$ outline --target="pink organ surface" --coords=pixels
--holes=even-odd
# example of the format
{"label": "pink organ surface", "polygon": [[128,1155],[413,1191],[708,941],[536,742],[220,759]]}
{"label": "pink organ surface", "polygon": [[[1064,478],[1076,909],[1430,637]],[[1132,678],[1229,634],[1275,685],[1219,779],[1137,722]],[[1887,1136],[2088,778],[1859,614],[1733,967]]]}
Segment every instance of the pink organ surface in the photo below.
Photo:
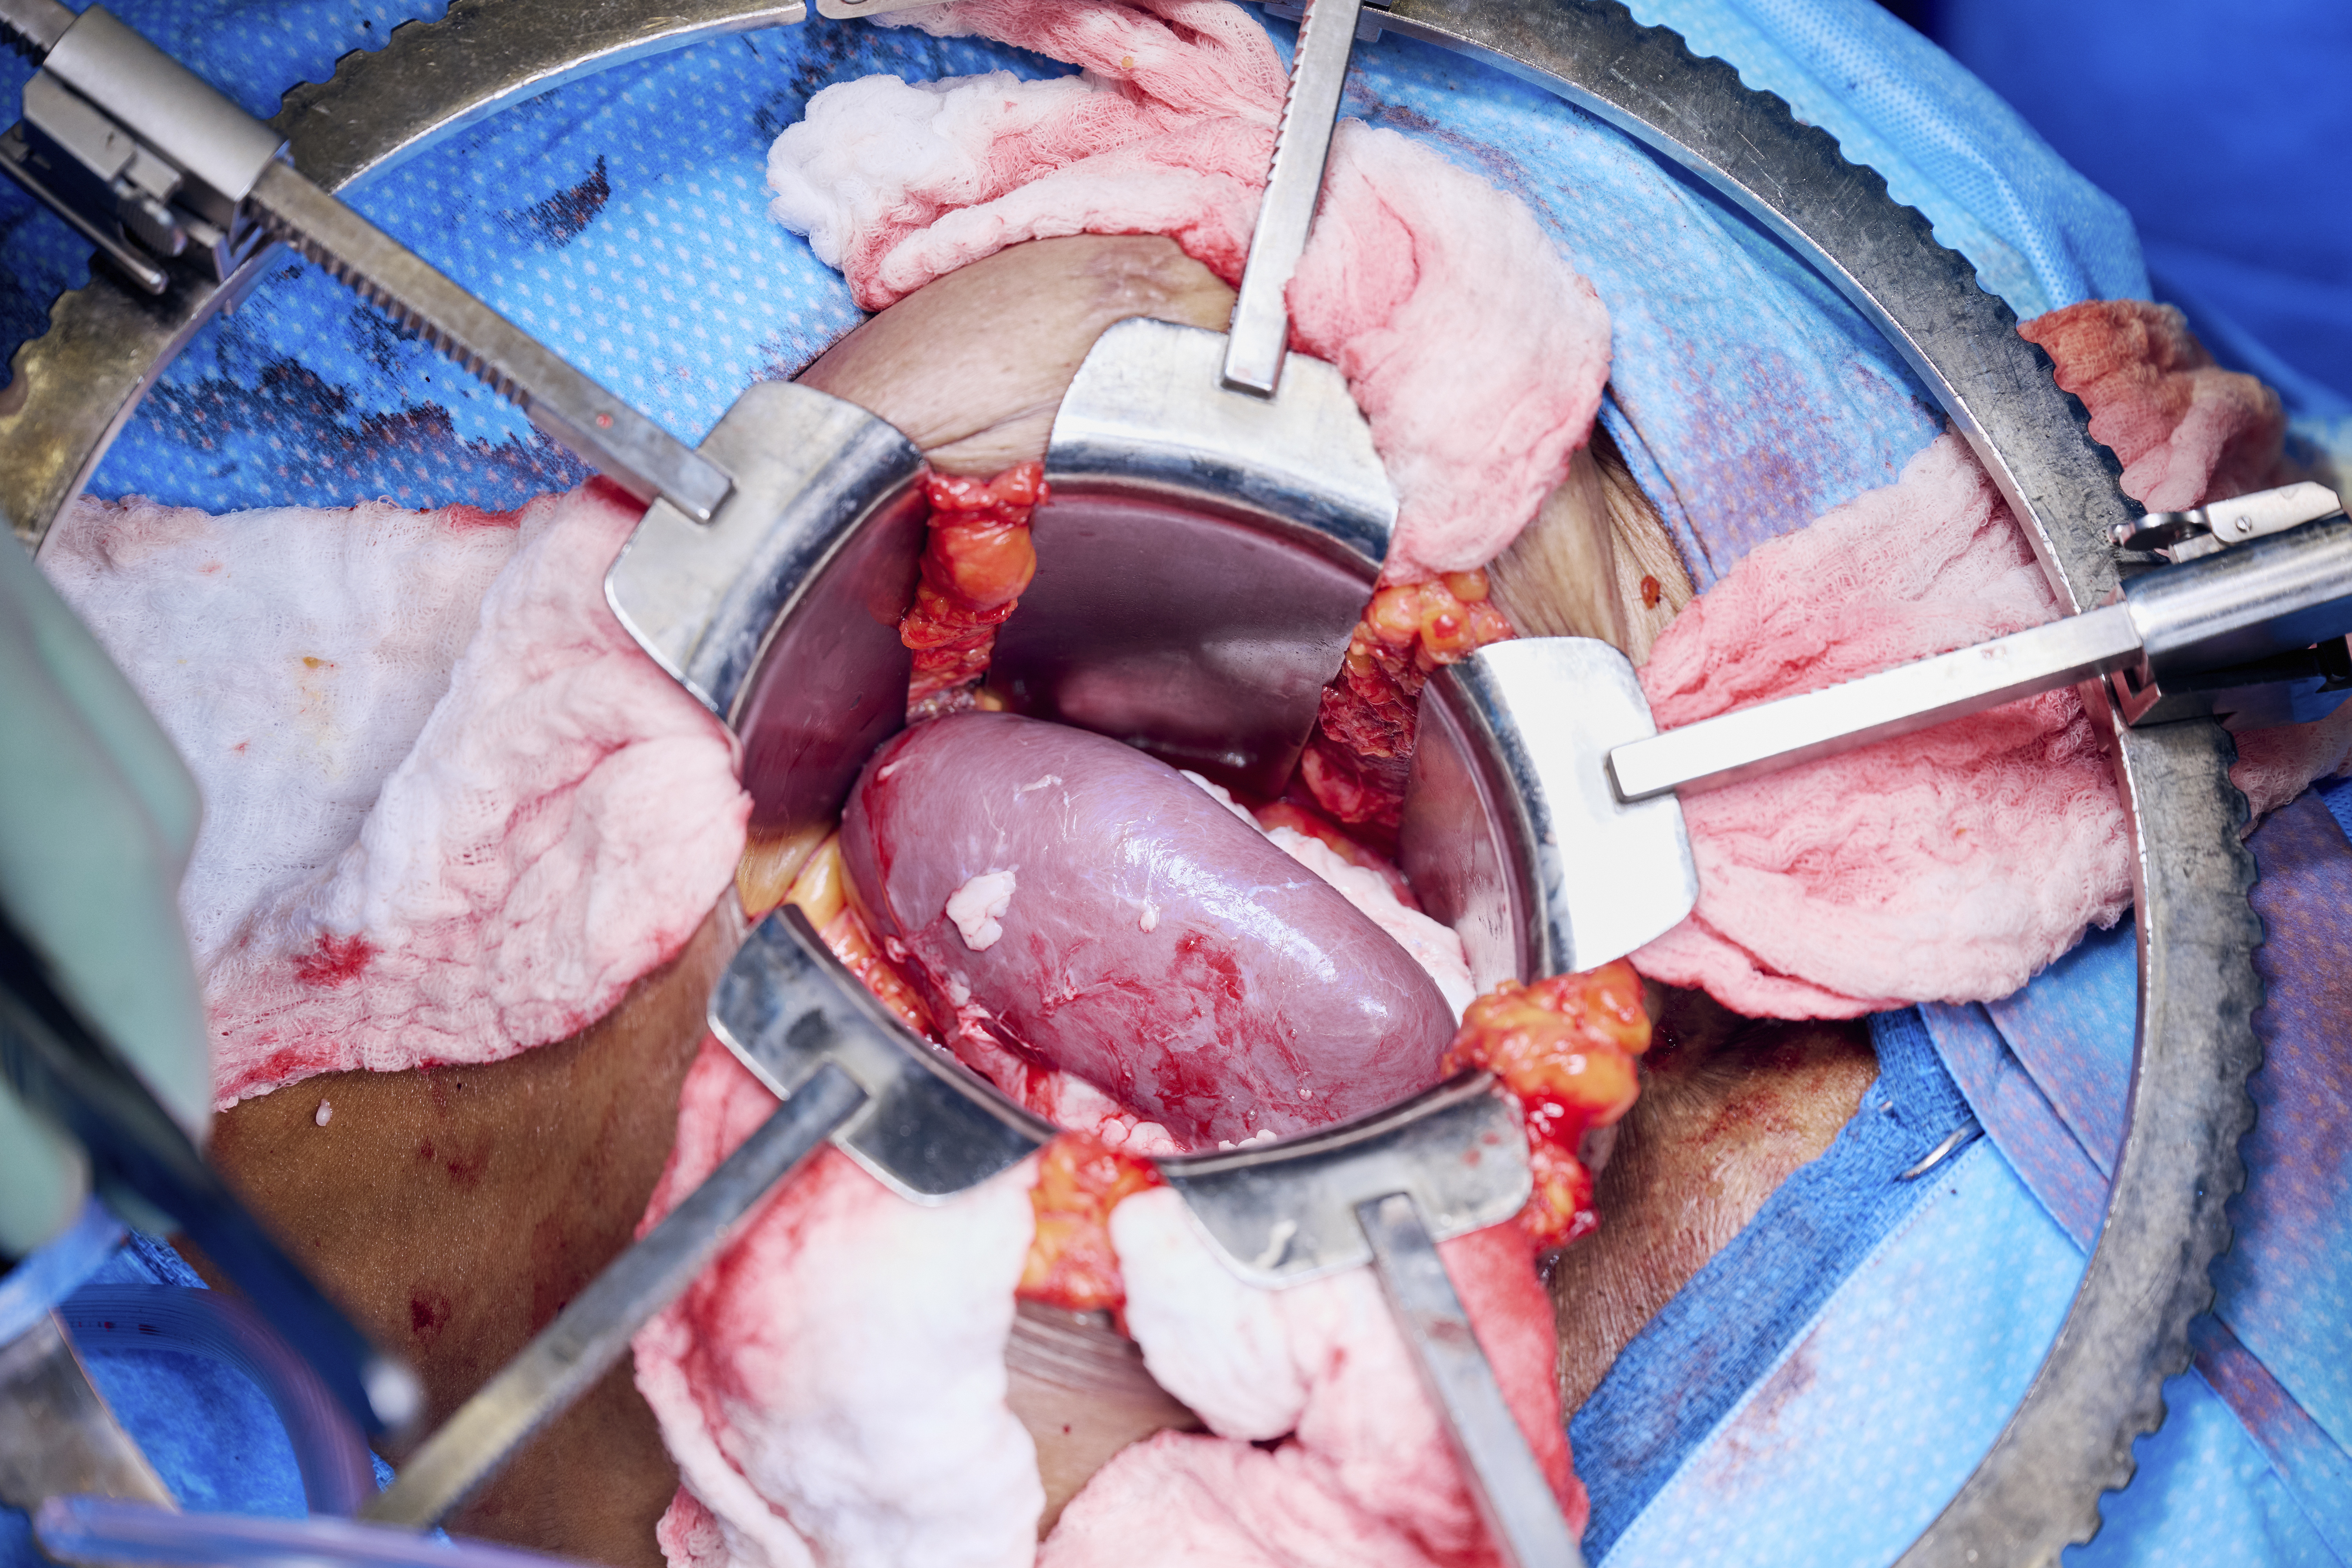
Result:
{"label": "pink organ surface", "polygon": [[[844,818],[842,845],[852,886],[879,939],[904,945],[909,972],[946,1016],[961,1011],[1010,1046],[1095,1082],[1119,1101],[1194,1146],[1293,1132],[1380,1108],[1433,1082],[1454,1021],[1438,987],[1398,944],[1328,885],[1170,766],[1104,737],[1007,714],[966,713],[906,731],[870,761]],[[959,893],[984,877],[998,889],[1012,883],[992,938]]]}

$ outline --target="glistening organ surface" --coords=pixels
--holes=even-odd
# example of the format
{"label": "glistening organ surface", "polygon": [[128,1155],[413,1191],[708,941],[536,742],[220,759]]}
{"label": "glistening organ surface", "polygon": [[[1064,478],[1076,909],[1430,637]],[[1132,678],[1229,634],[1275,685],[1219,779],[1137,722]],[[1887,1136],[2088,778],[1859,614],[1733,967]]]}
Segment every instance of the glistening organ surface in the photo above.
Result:
{"label": "glistening organ surface", "polygon": [[[916,726],[877,752],[854,791],[840,838],[851,887],[873,930],[944,1017],[960,1014],[1013,1048],[1084,1077],[1195,1147],[1296,1131],[1378,1109],[1433,1082],[1454,1026],[1442,993],[1408,954],[1343,897],[1171,767],[1112,740],[1013,715],[967,712]],[[975,879],[1009,871],[1014,879],[995,937],[976,949],[948,910],[949,900]]]}

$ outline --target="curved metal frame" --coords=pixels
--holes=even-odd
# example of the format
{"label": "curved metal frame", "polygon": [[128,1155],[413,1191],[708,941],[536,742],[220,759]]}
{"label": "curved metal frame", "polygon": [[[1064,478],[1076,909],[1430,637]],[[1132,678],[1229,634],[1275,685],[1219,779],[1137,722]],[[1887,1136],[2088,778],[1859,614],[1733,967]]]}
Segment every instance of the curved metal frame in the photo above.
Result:
{"label": "curved metal frame", "polygon": [[[2098,1529],[2097,1497],[2131,1479],[2133,1440],[2162,1423],[2161,1382],[2188,1366],[2188,1322],[2212,1303],[2210,1265],[2230,1239],[2224,1205],[2244,1183],[2237,1144],[2253,1120],[2244,1084],[2261,1058],[2251,1018],[2263,995],[2250,959],[2262,932],[2246,898],[2254,868],[2238,837],[2247,808],[2226,772],[2234,752],[2225,732],[2207,721],[2126,730],[2100,688],[2084,695],[2113,728],[2117,774],[2132,833],[2139,952],[2139,1023],[2127,1125],[2102,1232],[2069,1313],[2024,1399],[1984,1460],[1903,1563],[2047,1563]],[[1780,99],[1746,89],[1727,63],[1694,57],[1675,34],[1640,26],[1616,0],[1394,0],[1382,26],[1497,64],[1593,113],[1702,177],[1804,256],[1886,334],[1931,388],[2011,503],[2060,593],[2075,609],[2097,602],[2117,580],[2105,531],[2131,516],[2112,456],[2089,437],[2083,406],[2054,385],[2046,355],[2017,336],[2015,317],[1871,170],[1847,163],[1828,133],[1798,123]],[[651,19],[632,0],[456,0],[443,21],[399,27],[380,54],[347,56],[330,82],[290,91],[278,119],[304,174],[332,191],[495,110],[571,78],[712,35],[784,21],[797,5],[674,0]],[[0,505],[29,542],[83,486],[136,403],[207,317],[258,276],[258,258],[221,289],[179,282],[158,300],[104,283],[66,294],[52,310],[50,330],[17,353],[15,383],[0,395]]]}
{"label": "curved metal frame", "polygon": [[[2235,751],[2225,731],[2208,721],[2127,730],[2100,687],[2085,688],[2086,706],[2111,724],[2118,780],[2133,837],[2140,1011],[2126,1129],[2101,1233],[2069,1313],[2020,1407],[1962,1489],[1901,1561],[1904,1564],[2047,1563],[2098,1529],[2097,1498],[2131,1479],[2133,1441],[2163,1421],[2162,1382],[2189,1366],[2188,1325],[2213,1301],[2210,1266],[2230,1240],[2225,1205],[2244,1184],[2238,1143],[2254,1120],[2245,1084],[2262,1055],[2251,1022],[2263,994],[2251,960],[2262,929],[2245,897],[2255,871],[2238,837],[2248,809],[2227,773]],[[2055,386],[2047,355],[2018,335],[2013,312],[1978,286],[1972,267],[1937,242],[1920,214],[1894,203],[1876,172],[1847,162],[1826,132],[1799,124],[1780,99],[1745,88],[1729,64],[1695,57],[1671,31],[1641,26],[1616,0],[1397,0],[1383,26],[1485,58],[1559,94],[1696,174],[1802,254],[1885,332],[1927,382],[2011,505],[2061,595],[2074,609],[2098,603],[2118,581],[2106,530],[2137,513],[2119,491],[2116,459],[2089,437],[2083,405]]]}

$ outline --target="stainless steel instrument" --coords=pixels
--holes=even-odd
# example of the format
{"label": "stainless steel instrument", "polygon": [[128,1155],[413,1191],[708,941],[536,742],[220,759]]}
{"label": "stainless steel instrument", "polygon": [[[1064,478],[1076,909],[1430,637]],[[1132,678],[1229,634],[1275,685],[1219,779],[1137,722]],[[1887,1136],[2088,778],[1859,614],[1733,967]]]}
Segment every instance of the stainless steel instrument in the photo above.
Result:
{"label": "stainless steel instrument", "polygon": [[[1321,542],[1342,565],[1384,559],[1398,505],[1364,421],[1336,366],[1289,352],[1285,290],[1308,238],[1362,0],[1316,0],[1302,25],[1269,175],[1227,333],[1138,317],[1112,325],[1091,348],[1059,405],[1046,453],[1047,479],[1060,500],[1042,510],[1035,527],[1042,564],[1035,590],[1064,623],[1050,649],[1036,647],[1018,616],[999,640],[997,678],[1027,712],[1140,740],[1157,752],[1269,795],[1280,793],[1315,723],[1321,686],[1338,668],[1365,595],[1353,580],[1338,579],[1339,593],[1270,601],[1250,595],[1246,564],[1219,561],[1217,531],[1190,530],[1184,540],[1198,554],[1138,551],[1131,542],[1182,522],[1169,513],[1225,514]],[[1185,594],[1187,624],[1171,626],[1163,608],[1181,560],[1184,576],[1225,578],[1228,595]]]}
{"label": "stainless steel instrument", "polygon": [[[2101,1236],[2070,1313],[2024,1400],[1975,1474],[1904,1561],[2048,1563],[2096,1531],[2098,1494],[2129,1479],[2132,1440],[2161,1421],[2161,1382],[2187,1365],[2187,1323],[2212,1300],[2207,1268],[2230,1235],[2223,1206],[2243,1180],[2235,1145],[2252,1120],[2243,1083],[2260,1058],[2249,1020],[2260,994],[2248,956],[2261,934],[2244,897],[2253,871],[2235,835],[2245,807],[2227,778],[2228,742],[2218,724],[2197,719],[2114,729],[2119,787],[2130,818],[2140,952],[2139,1035],[2127,1125]],[[1805,257],[1902,351],[1997,482],[2070,608],[2097,605],[2120,579],[2110,531],[2135,523],[2115,484],[2115,460],[2087,437],[2080,406],[2056,390],[2042,353],[2016,337],[2014,318],[1870,171],[1847,163],[1825,132],[1796,123],[1780,100],[1748,90],[1727,64],[1696,58],[1671,32],[1638,26],[1615,0],[1396,0],[1380,14],[1381,26],[1498,64],[1556,92],[1694,173]],[[624,0],[586,7],[556,0],[455,0],[442,23],[402,26],[381,53],[348,57],[330,82],[292,90],[273,124],[312,184],[332,192],[467,121],[582,72],[715,33],[797,20],[801,5],[677,0],[653,17]],[[31,542],[82,486],[142,394],[205,318],[258,279],[265,258],[248,250],[226,282],[174,264],[154,299],[101,278],[59,300],[47,332],[18,353],[16,386],[0,408],[0,506]],[[1462,746],[1471,719],[1442,700],[1424,710],[1425,801],[1443,784],[1475,807],[1479,785]],[[37,56],[58,41],[71,15],[45,0],[0,0],[0,38]],[[1532,933],[1472,923],[1464,932],[1481,977]],[[1496,863],[1466,854],[1433,868],[1492,905]],[[824,0],[828,13],[858,14],[857,0]]]}
{"label": "stainless steel instrument", "polygon": [[99,1033],[53,983],[49,967],[4,910],[0,910],[0,1077],[22,1100],[72,1132],[89,1156],[92,1184],[101,1196],[128,1195],[142,1200],[183,1227],[255,1301],[361,1428],[371,1434],[402,1434],[422,1412],[423,1390],[412,1369],[372,1345],[290,1258],[206,1162],[204,1155],[113,1042]]}
{"label": "stainless steel instrument", "polygon": [[1475,1501],[1504,1560],[1519,1565],[1581,1563],[1581,1552],[1512,1415],[1434,1244],[1508,1219],[1525,1204],[1533,1187],[1517,1113],[1486,1074],[1471,1072],[1388,1111],[1256,1149],[1160,1159],[1156,1163],[1234,1271],[1253,1283],[1277,1288],[1370,1262],[1460,1455]]}
{"label": "stainless steel instrument", "polygon": [[[1457,687],[1511,776],[1497,783],[1527,813],[1522,855],[1538,879],[1550,965],[1580,972],[1625,955],[1678,924],[1695,906],[1699,886],[1678,797],[1926,728],[2057,688],[2110,678],[2126,721],[2138,723],[2194,698],[2210,713],[2217,698],[2270,712],[2269,693],[2297,679],[2330,687],[2329,707],[2352,691],[2352,679],[2331,681],[2318,665],[2342,656],[2352,624],[2352,525],[2333,492],[2308,482],[2230,502],[2249,524],[2235,550],[2215,549],[2124,582],[2115,603],[2034,628],[1807,693],[1759,704],[1659,732],[1630,662],[1610,644],[1588,638],[1529,638],[1487,647],[1437,678]],[[1406,838],[1419,838],[1409,792]],[[2231,722],[2245,715],[2234,706],[2218,715]],[[2253,519],[2274,525],[2256,535]]]}
{"label": "stainless steel instrument", "polygon": [[704,521],[731,489],[731,477],[569,365],[299,173],[285,158],[287,142],[96,5],[78,16],[52,0],[7,0],[0,32],[42,62],[25,91],[23,121],[0,139],[0,169],[89,238],[118,270],[151,296],[168,292],[167,262],[197,258],[212,282],[222,283],[266,237],[286,242],[447,353],[641,500],[662,498]]}
{"label": "stainless steel instrument", "polygon": [[[625,626],[742,739],[754,838],[803,856],[832,829],[864,759],[903,722],[910,658],[875,605],[905,604],[924,527],[911,494],[920,458],[894,429],[853,406],[802,386],[751,388],[704,446],[729,457],[746,484],[709,530],[656,503],[607,576],[607,595]],[[1240,1274],[1276,1288],[1337,1268],[1375,1262],[1508,1561],[1526,1568],[1581,1561],[1447,1279],[1434,1241],[1515,1214],[1531,1185],[1515,1115],[1482,1079],[1363,1129],[1337,1130],[1240,1154],[1160,1163]],[[1185,626],[1230,628],[1244,594],[1270,622],[1280,606],[1323,603],[1339,634],[1317,663],[1256,658],[1183,688],[1192,704],[1171,731],[1129,703],[1105,729],[1188,762],[1194,737],[1242,731],[1302,679],[1310,698],[1337,664],[1378,562],[1359,552],[1346,570],[1314,529],[1273,532],[1219,500],[1205,513],[1164,492],[1151,498],[1149,526],[1116,500],[1086,515],[1098,548],[1075,553],[1103,567],[1103,593],[1029,594],[1013,621],[1033,662],[1051,665],[1069,689],[1099,690],[1133,678],[1135,649],[1119,616],[1137,598],[1152,599],[1171,655]],[[887,1185],[919,1202],[963,1188],[1022,1157],[1055,1131],[1003,1100],[992,1087],[896,1027],[788,910],[763,923],[719,986],[712,1028],[770,1088],[796,1099],[812,1073],[848,1073],[877,1103],[834,1140]],[[795,1029],[830,970],[868,1023],[856,1058],[795,1042]],[[1513,930],[1524,922],[1500,883],[1483,900],[1486,922]],[[1449,839],[1485,837],[1489,859],[1499,852],[1491,823],[1460,821]],[[1228,1237],[1261,1220],[1283,1233],[1273,1253],[1262,1235],[1236,1245]],[[1517,948],[1484,981],[1518,973]]]}
{"label": "stainless steel instrument", "polygon": [[670,1214],[613,1262],[503,1370],[467,1402],[403,1467],[394,1483],[361,1511],[365,1520],[422,1527],[436,1525],[488,1481],[540,1426],[562,1413],[618,1362],[636,1331],[688,1287],[722,1248],[743,1215],[830,1139],[900,1195],[919,1203],[939,1203],[1019,1163],[1053,1135],[1054,1128],[1012,1105],[956,1064],[927,1056],[835,960],[795,910],[763,921],[731,963],[711,1004],[711,1026],[731,1051],[783,1100],[782,1106]]}

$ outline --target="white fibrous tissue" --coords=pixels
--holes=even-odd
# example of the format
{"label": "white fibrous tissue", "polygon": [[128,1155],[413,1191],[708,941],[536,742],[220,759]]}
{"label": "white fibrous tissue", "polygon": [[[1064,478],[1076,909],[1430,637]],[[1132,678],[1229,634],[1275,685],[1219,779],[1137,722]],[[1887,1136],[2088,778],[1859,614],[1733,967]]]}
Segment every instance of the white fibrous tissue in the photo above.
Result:
{"label": "white fibrous tissue", "polygon": [[[1084,68],[1080,76],[1024,82],[1005,72],[927,84],[876,76],[824,88],[771,148],[772,214],[844,272],[861,305],[877,310],[969,263],[1025,240],[1080,234],[1164,234],[1229,282],[1241,276],[1286,86],[1285,68],[1257,21],[1223,0],[1072,5],[1052,0],[962,0],[878,19],[1011,43]],[[1610,365],[1609,314],[1527,206],[1419,141],[1350,121],[1338,128],[1312,238],[1287,290],[1294,347],[1339,365],[1365,415],[1401,503],[1387,575],[1400,581],[1486,565],[1532,517],[1588,435]]]}
{"label": "white fibrous tissue", "polygon": [[205,815],[181,897],[212,1027],[216,1100],[223,1106],[323,1071],[492,1061],[571,1035],[608,1011],[630,983],[678,952],[730,881],[748,813],[723,730],[634,644],[604,603],[602,575],[642,509],[600,482],[508,514],[369,505],[340,510],[278,509],[213,517],[189,509],[81,500],[60,521],[42,564],[128,675],[197,777]]}
{"label": "white fibrous tissue", "polygon": [[[1009,1568],[1031,1563],[1044,1496],[1032,1440],[1007,1406],[1004,1352],[1034,1223],[1029,1195],[1034,1163],[1024,1163],[935,1207],[903,1201],[837,1151],[824,1149],[747,1222],[724,1256],[634,1339],[636,1383],[658,1418],[682,1486],[658,1532],[662,1548],[677,1568],[900,1568],[912,1563]],[[649,1229],[777,1109],[778,1101],[719,1045],[708,1039],[683,1088],[677,1141],[643,1225]]]}
{"label": "white fibrous tissue", "polygon": [[[1286,826],[1263,830],[1270,841],[1332,887],[1395,941],[1427,973],[1441,990],[1457,1022],[1477,994],[1461,938],[1455,931],[1401,901],[1388,879],[1372,869],[1350,863],[1322,840]],[[1262,826],[1223,786],[1192,770],[1182,770],[1182,774],[1254,827]]]}
{"label": "white fibrous tissue", "polygon": [[999,869],[975,876],[957,889],[948,899],[944,910],[970,951],[982,952],[993,945],[1003,935],[1001,921],[1010,909],[1011,899],[1017,889],[1016,873],[1011,869]]}

